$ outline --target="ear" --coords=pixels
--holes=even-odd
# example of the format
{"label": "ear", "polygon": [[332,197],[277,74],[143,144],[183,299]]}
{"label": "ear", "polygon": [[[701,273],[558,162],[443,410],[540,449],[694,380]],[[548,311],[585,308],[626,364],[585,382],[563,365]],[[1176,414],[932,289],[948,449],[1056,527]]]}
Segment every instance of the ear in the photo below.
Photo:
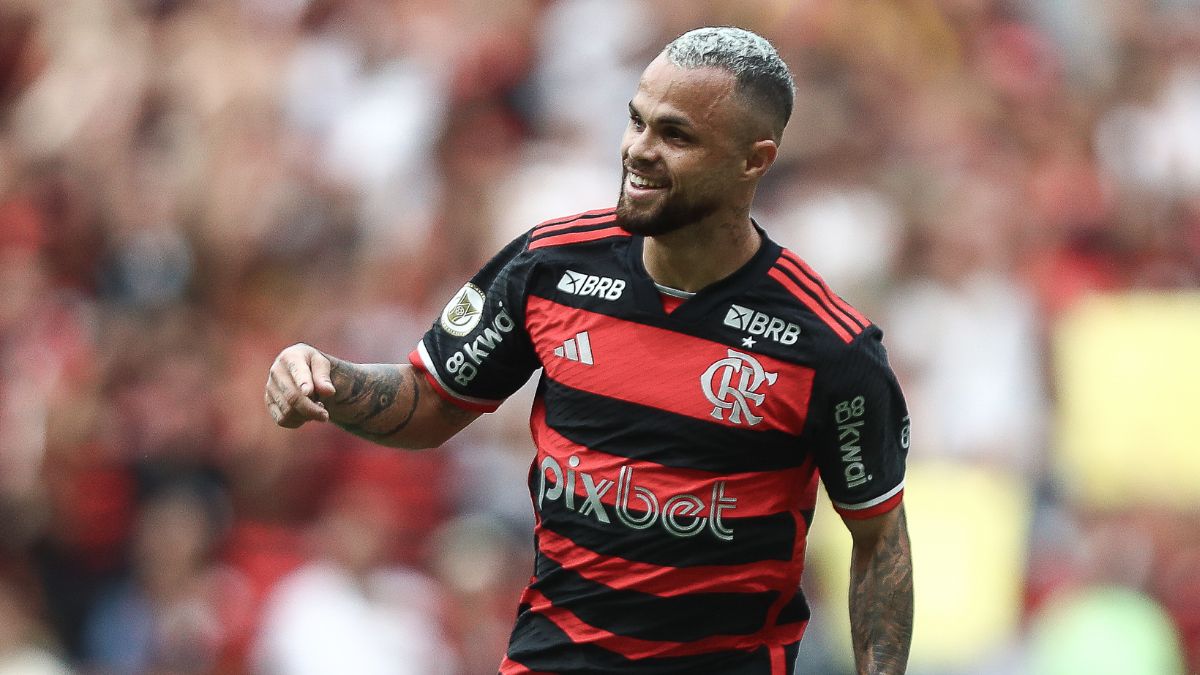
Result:
{"label": "ear", "polygon": [[773,139],[761,139],[752,144],[746,157],[746,161],[743,174],[746,178],[756,180],[762,177],[773,164],[778,154],[778,144]]}

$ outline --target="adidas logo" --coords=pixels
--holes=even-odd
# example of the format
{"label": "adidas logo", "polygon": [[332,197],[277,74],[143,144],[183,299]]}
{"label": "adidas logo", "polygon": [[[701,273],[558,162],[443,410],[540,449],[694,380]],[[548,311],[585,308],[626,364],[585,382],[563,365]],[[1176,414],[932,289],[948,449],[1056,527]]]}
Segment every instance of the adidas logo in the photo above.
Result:
{"label": "adidas logo", "polygon": [[594,365],[593,355],[590,344],[590,338],[587,330],[579,333],[574,337],[566,340],[563,345],[554,349],[554,355],[560,357],[587,365]]}

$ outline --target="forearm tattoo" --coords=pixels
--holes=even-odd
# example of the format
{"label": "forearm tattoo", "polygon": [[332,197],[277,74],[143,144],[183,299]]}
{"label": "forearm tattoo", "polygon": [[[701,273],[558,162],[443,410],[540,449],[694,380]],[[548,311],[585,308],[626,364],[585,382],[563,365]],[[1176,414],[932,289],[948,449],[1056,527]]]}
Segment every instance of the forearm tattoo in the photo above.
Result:
{"label": "forearm tattoo", "polygon": [[873,553],[856,553],[852,566],[849,603],[853,644],[859,673],[894,675],[905,672],[911,642],[913,618],[913,594],[911,549],[906,526],[905,514],[901,512],[892,528],[883,533]]}
{"label": "forearm tattoo", "polygon": [[383,441],[400,433],[411,423],[420,401],[420,389],[414,372],[403,370],[397,366],[377,364],[359,365],[335,359],[331,372],[331,378],[337,392],[326,404],[332,421],[343,429],[372,441]]}

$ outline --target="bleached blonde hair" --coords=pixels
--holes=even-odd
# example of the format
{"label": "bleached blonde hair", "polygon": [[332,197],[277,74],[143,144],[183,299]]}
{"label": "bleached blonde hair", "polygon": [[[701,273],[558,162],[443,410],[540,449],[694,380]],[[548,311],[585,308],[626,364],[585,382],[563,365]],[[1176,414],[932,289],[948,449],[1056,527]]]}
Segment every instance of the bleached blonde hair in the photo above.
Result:
{"label": "bleached blonde hair", "polygon": [[795,86],[791,72],[772,44],[760,35],[741,28],[723,26],[694,29],[678,37],[666,46],[663,52],[669,62],[679,68],[692,69],[713,67],[726,70],[735,76],[738,91],[767,116],[776,140],[780,138],[793,109]]}

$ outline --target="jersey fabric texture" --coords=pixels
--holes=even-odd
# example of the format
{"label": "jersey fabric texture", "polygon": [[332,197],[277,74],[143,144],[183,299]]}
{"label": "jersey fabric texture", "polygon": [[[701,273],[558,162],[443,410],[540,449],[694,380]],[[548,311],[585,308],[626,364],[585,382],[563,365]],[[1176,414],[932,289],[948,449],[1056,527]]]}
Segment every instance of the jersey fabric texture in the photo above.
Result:
{"label": "jersey fabric texture", "polygon": [[534,574],[523,596],[501,673],[705,673],[771,675],[789,674],[810,613],[799,587],[819,478],[843,518],[867,518],[895,508],[902,498],[908,419],[904,400],[886,359],[879,329],[831,291],[799,257],[766,238],[753,258],[732,275],[701,290],[668,313],[642,262],[643,239],[618,228],[612,208],[542,223],[506,247],[457,293],[409,358],[443,397],[465,408],[490,412],[542,367],[530,424],[537,451],[527,480],[536,514]]}

